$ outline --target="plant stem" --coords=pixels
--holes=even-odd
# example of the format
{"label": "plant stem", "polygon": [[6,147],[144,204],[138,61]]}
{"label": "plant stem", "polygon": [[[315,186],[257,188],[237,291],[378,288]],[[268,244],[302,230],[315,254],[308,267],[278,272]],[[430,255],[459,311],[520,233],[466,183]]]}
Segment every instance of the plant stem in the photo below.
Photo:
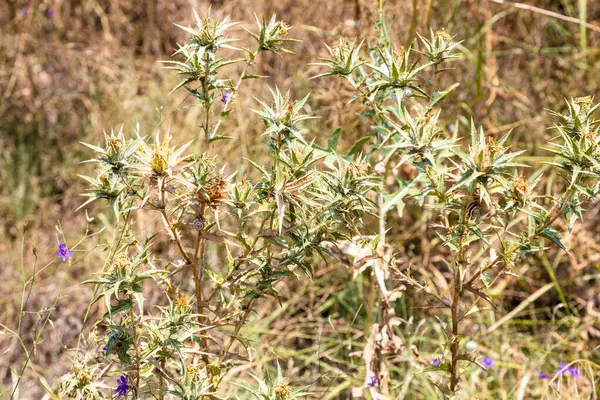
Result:
{"label": "plant stem", "polygon": [[240,319],[236,324],[234,331],[230,337],[228,342],[221,354],[219,358],[218,365],[221,365],[227,353],[228,353],[237,337],[242,327],[250,314],[252,310],[252,307],[254,303],[254,299],[250,301],[246,310]]}
{"label": "plant stem", "polygon": [[164,188],[164,184],[163,179],[159,179],[158,185],[160,193],[159,194],[161,203],[159,208],[164,224],[171,233],[174,241],[175,241],[179,251],[186,264],[190,264],[192,261],[185,251],[182,244],[178,233],[176,229],[173,225],[166,211],[166,196]]}
{"label": "plant stem", "polygon": [[136,397],[137,399],[140,382],[140,354],[138,344],[138,340],[136,327],[135,314],[133,309],[134,298],[130,294],[130,299],[132,306],[129,310],[129,315],[131,320],[133,335],[133,341],[135,353],[136,363]]}
{"label": "plant stem", "polygon": [[[161,373],[159,373],[159,394],[158,398],[159,400],[163,400],[164,396],[164,381],[163,374]],[[165,360],[161,360],[160,363],[161,369],[164,370]]]}
{"label": "plant stem", "polygon": [[[466,203],[463,208],[463,224],[460,225],[460,230],[458,242],[458,253],[456,257],[456,262],[454,266],[454,277],[453,292],[451,310],[452,327],[451,338],[451,367],[450,374],[451,376],[450,389],[453,393],[456,391],[460,376],[458,370],[459,353],[460,349],[459,326],[461,318],[459,313],[462,288],[463,284],[462,277],[463,272],[461,267],[466,261],[466,246],[464,243],[465,230],[464,223],[467,218],[466,211]],[[472,194],[469,191],[469,198]]]}
{"label": "plant stem", "polygon": [[210,108],[211,105],[209,101],[208,82],[210,71],[210,56],[207,50],[204,57],[205,65],[205,74],[202,80],[203,99],[204,111],[205,116],[204,120],[205,142],[205,151],[208,153],[210,149],[210,145],[211,135],[209,124]]}
{"label": "plant stem", "polygon": [[[192,264],[192,268],[194,277],[195,289],[195,293],[197,305],[199,324],[202,320],[201,314],[203,309],[202,292],[201,284],[203,275],[204,263],[205,241],[202,234],[202,230],[198,231],[196,247]],[[200,219],[204,222],[205,212],[205,205],[203,204],[200,211]],[[200,265],[201,270],[200,274],[198,270],[198,265]]]}

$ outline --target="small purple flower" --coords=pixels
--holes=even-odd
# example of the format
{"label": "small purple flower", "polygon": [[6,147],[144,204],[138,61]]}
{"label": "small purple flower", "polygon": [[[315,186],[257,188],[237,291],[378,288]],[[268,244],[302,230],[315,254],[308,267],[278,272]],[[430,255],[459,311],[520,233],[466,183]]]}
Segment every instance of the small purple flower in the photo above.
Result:
{"label": "small purple flower", "polygon": [[580,376],[577,366],[570,367],[566,367],[567,363],[566,363],[562,361],[560,362],[559,363],[559,369],[555,371],[557,375],[565,376],[568,374],[572,377],[578,379]]}
{"label": "small purple flower", "polygon": [[568,373],[568,368],[566,368],[566,363],[562,361],[559,364],[559,370],[558,368],[555,372],[559,375],[564,376]]}
{"label": "small purple flower", "polygon": [[488,369],[492,369],[494,364],[494,361],[491,359],[487,357],[483,357],[481,362],[483,367],[487,370]]}
{"label": "small purple flower", "polygon": [[121,375],[117,381],[118,386],[117,387],[115,391],[115,393],[119,396],[117,397],[126,396],[127,394],[128,389],[129,391],[129,387],[127,383],[127,377],[123,375]]}
{"label": "small purple flower", "polygon": [[26,8],[22,8],[20,11],[20,12],[23,17],[27,17],[28,15],[28,9]]}
{"label": "small purple flower", "polygon": [[541,371],[536,371],[537,376],[541,379],[547,379],[548,377],[548,376],[545,372]]}
{"label": "small purple flower", "polygon": [[377,376],[373,375],[372,377],[371,375],[369,382],[368,381],[367,386],[373,388],[377,384],[378,380]]}
{"label": "small purple flower", "polygon": [[450,124],[448,127],[449,132],[452,134],[456,132],[456,125],[454,124]]}
{"label": "small purple flower", "polygon": [[580,375],[577,367],[574,366],[569,368],[569,371],[572,377],[576,379],[580,378]]}
{"label": "small purple flower", "polygon": [[231,97],[232,92],[229,90],[222,95],[221,99],[221,103],[225,105],[226,104],[227,104]]}
{"label": "small purple flower", "polygon": [[441,360],[442,362],[441,358],[437,358],[430,362],[433,366],[437,367],[441,365]]}
{"label": "small purple flower", "polygon": [[57,237],[58,244],[59,250],[56,254],[55,252],[55,257],[60,258],[62,258],[62,261],[66,261],[67,259],[71,260],[72,259],[73,251],[69,250],[68,249],[66,244],[60,242]]}
{"label": "small purple flower", "polygon": [[46,16],[51,19],[54,17],[55,13],[54,8],[51,7],[46,10]]}

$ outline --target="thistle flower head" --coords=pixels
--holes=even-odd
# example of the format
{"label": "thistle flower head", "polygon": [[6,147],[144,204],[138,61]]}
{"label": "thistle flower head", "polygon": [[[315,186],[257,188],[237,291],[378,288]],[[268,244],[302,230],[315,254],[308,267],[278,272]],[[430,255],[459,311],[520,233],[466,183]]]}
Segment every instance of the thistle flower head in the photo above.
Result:
{"label": "thistle flower head", "polygon": [[215,205],[224,201],[227,199],[229,191],[229,181],[220,173],[216,175],[201,188],[197,193],[197,198],[200,203],[207,203],[213,205]]}
{"label": "thistle flower head", "polygon": [[573,98],[570,102],[567,102],[567,115],[552,111],[551,114],[560,118],[561,123],[555,126],[561,135],[574,139],[578,139],[583,136],[591,137],[597,134],[600,121],[594,118],[594,112],[600,107],[600,103],[595,105],[592,96]]}
{"label": "thistle flower head", "polygon": [[420,66],[412,60],[412,48],[406,48],[403,46],[395,49],[383,48],[376,48],[377,56],[373,57],[369,65],[374,71],[373,77],[366,81],[368,89],[372,92],[377,92],[389,89],[404,89],[403,95],[410,98],[413,94],[412,90],[417,91],[424,95],[425,93],[419,88],[415,82],[419,79],[419,74],[431,65],[427,63]]}
{"label": "thistle flower head", "polygon": [[274,389],[275,400],[285,400],[289,399],[289,398],[292,393],[292,391],[289,384],[289,379],[285,377]]}
{"label": "thistle flower head", "polygon": [[371,167],[369,163],[359,160],[348,163],[347,171],[355,178],[363,177],[369,175],[371,171]]}
{"label": "thistle flower head", "polygon": [[478,130],[472,121],[470,133],[471,135],[471,143],[468,155],[458,149],[454,150],[456,154],[463,162],[463,166],[460,167],[461,175],[457,182],[451,189],[452,192],[462,186],[473,185],[477,186],[481,185],[485,187],[494,180],[509,190],[511,185],[506,180],[505,176],[515,167],[526,167],[526,165],[515,162],[514,159],[525,151],[512,152],[508,152],[508,148],[504,146],[509,136],[510,132],[506,134],[498,140],[487,138],[482,128]]}
{"label": "thistle flower head", "polygon": [[212,18],[209,11],[206,16],[200,17],[194,9],[195,27],[186,27],[175,24],[180,28],[191,34],[193,39],[187,47],[191,49],[205,48],[210,51],[215,51],[221,47],[225,47],[232,48],[226,44],[234,40],[226,37],[225,31],[232,26],[237,24],[237,22],[229,22],[229,16],[220,21]]}
{"label": "thistle flower head", "polygon": [[455,58],[458,56],[452,51],[457,47],[460,42],[458,43],[453,42],[453,36],[452,36],[442,28],[434,32],[431,31],[430,39],[426,39],[419,35],[420,38],[425,47],[424,55],[434,64],[439,64],[449,59]]}
{"label": "thistle flower head", "polygon": [[115,254],[112,260],[110,267],[111,272],[122,276],[126,275],[126,271],[130,269],[132,265],[132,261],[125,251]]}
{"label": "thistle flower head", "polygon": [[105,144],[104,148],[81,142],[86,146],[93,150],[97,153],[97,158],[88,161],[92,161],[99,162],[104,170],[109,174],[124,175],[128,166],[133,162],[133,155],[139,146],[142,138],[135,140],[126,140],[122,125],[117,133],[112,129],[110,133],[104,132]]}
{"label": "thistle flower head", "polygon": [[514,206],[519,207],[523,207],[528,204],[534,196],[534,192],[538,182],[539,182],[543,176],[539,175],[529,182],[525,179],[522,174],[517,175],[516,171],[512,181],[510,185],[510,199],[507,205],[506,209],[510,208]]}
{"label": "thistle flower head", "polygon": [[332,47],[325,45],[329,53],[330,57],[328,58],[321,58],[322,62],[312,64],[327,67],[330,71],[321,74],[314,77],[315,78],[333,75],[336,76],[346,76],[351,75],[354,70],[365,63],[360,57],[359,53],[363,42],[360,42],[357,46],[353,40],[353,42],[345,41],[340,38],[340,42],[336,45]]}
{"label": "thistle flower head", "polygon": [[111,203],[116,214],[120,203],[120,200],[126,198],[126,186],[123,180],[123,176],[111,173],[110,167],[105,167],[106,168],[97,171],[97,176],[96,178],[80,175],[79,176],[88,182],[89,186],[87,193],[82,195],[89,198],[78,209],[78,210],[98,199],[106,199]]}
{"label": "thistle flower head", "polygon": [[183,311],[188,312],[191,310],[191,306],[190,299],[188,296],[183,293],[178,293],[175,297],[175,304],[179,309]]}
{"label": "thistle flower head", "polygon": [[452,40],[452,36],[448,34],[445,30],[445,28],[442,28],[435,31],[434,36],[440,40],[448,42],[451,40]]}
{"label": "thistle flower head", "polygon": [[153,146],[142,143],[141,149],[137,152],[136,156],[142,165],[137,167],[139,171],[156,177],[165,176],[171,176],[174,172],[182,167],[184,163],[181,158],[183,153],[191,143],[191,141],[178,148],[170,146],[171,137],[167,132],[161,140],[159,134],[157,134]]}
{"label": "thistle flower head", "polygon": [[255,16],[258,27],[260,33],[256,34],[249,31],[250,35],[259,43],[259,50],[271,51],[276,54],[280,52],[291,53],[293,52],[285,48],[285,45],[290,42],[297,42],[299,41],[288,37],[288,32],[292,28],[285,23],[277,20],[275,15],[273,15],[268,23],[267,23],[265,19],[259,20],[258,16]]}
{"label": "thistle flower head", "polygon": [[257,100],[263,108],[260,110],[252,110],[261,116],[267,128],[263,134],[275,140],[283,139],[283,141],[288,142],[293,138],[301,142],[306,144],[300,133],[298,124],[303,120],[315,118],[301,112],[308,99],[308,95],[302,99],[297,101],[291,100],[289,94],[283,95],[277,87],[275,91],[271,90],[273,101],[270,106],[264,102]]}
{"label": "thistle flower head", "polygon": [[177,177],[177,181],[181,183],[186,187],[187,191],[183,198],[183,204],[192,208],[197,215],[201,215],[199,205],[203,204],[214,208],[228,199],[230,190],[230,181],[233,176],[225,177],[223,170],[217,171],[213,160],[204,156],[194,158],[183,171],[181,176]]}
{"label": "thistle flower head", "polygon": [[96,395],[98,391],[97,382],[98,382],[97,375],[95,371],[95,367],[91,367],[86,359],[78,359],[74,361],[68,374],[65,375],[61,378],[60,393],[67,398],[85,398],[96,399]]}

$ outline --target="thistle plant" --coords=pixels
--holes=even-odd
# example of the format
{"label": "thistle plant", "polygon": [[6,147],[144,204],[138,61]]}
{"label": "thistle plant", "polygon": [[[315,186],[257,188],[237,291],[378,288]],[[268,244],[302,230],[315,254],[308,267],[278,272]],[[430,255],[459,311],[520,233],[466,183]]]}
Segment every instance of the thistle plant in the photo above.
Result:
{"label": "thistle plant", "polygon": [[[359,155],[342,156],[332,151],[325,152],[308,141],[305,124],[313,117],[305,112],[308,96],[296,101],[276,88],[271,90],[271,100],[257,100],[256,116],[264,122],[263,138],[269,162],[265,164],[249,160],[258,177],[257,181],[228,169],[211,150],[214,141],[231,137],[217,133],[222,121],[213,121],[214,100],[220,97],[224,108],[219,117],[230,117],[232,100],[240,95],[240,82],[254,77],[245,73],[260,52],[289,53],[288,26],[273,17],[269,23],[259,21],[259,33],[250,35],[258,44],[256,51],[248,51],[243,71],[236,85],[223,75],[223,67],[243,61],[220,54],[225,49],[236,51],[225,31],[235,23],[195,15],[196,28],[182,28],[192,36],[173,56],[184,58],[167,64],[184,78],[173,91],[187,90],[203,108],[204,153],[190,154],[190,142],[179,145],[168,131],[143,134],[139,125],[129,136],[124,129],[105,135],[105,147],[85,144],[95,152],[96,177],[83,177],[90,185],[85,206],[97,200],[109,202],[118,223],[117,240],[108,246],[105,265],[97,276],[84,282],[95,289],[87,316],[95,306],[103,309],[88,340],[81,341],[72,371],[64,378],[62,395],[84,398],[108,398],[113,392],[116,397],[202,399],[219,398],[219,387],[230,369],[246,356],[242,329],[257,305],[264,297],[278,297],[277,283],[289,276],[311,276],[314,260],[332,257],[330,250],[360,223],[362,215],[375,207],[368,194],[379,181]],[[304,397],[302,389],[294,389],[279,371],[274,382],[259,381],[259,390],[240,385],[264,398],[287,399]],[[223,256],[211,264],[206,253],[209,246]],[[148,293],[159,290],[160,296],[148,304]],[[325,169],[320,161],[326,156],[334,156]],[[147,227],[141,231],[132,229],[139,223]]]}
{"label": "thistle plant", "polygon": [[[551,164],[556,167],[563,178],[563,187],[550,194],[543,194],[539,185],[541,172],[519,160],[526,150],[514,151],[507,145],[510,132],[500,137],[488,134],[474,122],[458,118],[453,133],[443,126],[440,116],[443,102],[459,85],[439,88],[440,75],[451,70],[448,63],[457,57],[458,41],[442,28],[432,33],[429,39],[419,36],[420,41],[407,47],[395,46],[389,36],[390,29],[381,3],[376,22],[377,40],[356,43],[342,42],[336,47],[327,47],[329,56],[314,64],[325,69],[315,77],[337,77],[346,80],[356,93],[352,100],[362,102],[364,109],[361,116],[372,125],[366,142],[370,143],[364,160],[381,178],[375,188],[378,234],[372,235],[366,223],[352,243],[361,249],[354,258],[355,268],[367,277],[372,293],[366,306],[369,319],[365,333],[368,339],[362,355],[365,365],[364,383],[354,393],[363,397],[366,390],[374,398],[396,398],[404,377],[393,374],[391,365],[408,346],[400,333],[402,322],[395,314],[394,302],[408,293],[425,295],[425,308],[443,310],[436,320],[445,336],[445,344],[433,363],[424,360],[414,351],[413,362],[439,389],[446,398],[460,397],[461,383],[473,367],[491,371],[495,360],[480,354],[464,328],[465,322],[484,309],[497,307],[490,293],[501,278],[515,274],[516,266],[532,253],[547,251],[547,241],[565,251],[558,219],[567,219],[569,232],[581,215],[585,203],[596,199],[599,185],[599,123],[593,115],[599,107],[589,96],[568,101],[566,114],[552,112],[559,120],[554,127],[556,134],[547,149],[557,157]],[[401,249],[387,239],[390,231],[397,231],[395,219],[416,202],[429,222],[429,232],[439,238],[440,247],[428,250],[440,254],[445,263],[438,266],[446,281],[442,284],[417,273],[412,266],[403,264],[397,256]]]}
{"label": "thistle plant", "polygon": [[[451,70],[449,62],[459,58],[459,42],[442,28],[405,47],[394,45],[381,1],[379,5],[376,40],[338,41],[316,65],[323,70],[314,78],[343,78],[355,93],[351,101],[363,103],[360,117],[370,125],[368,136],[361,137],[345,155],[337,149],[341,131],[335,130],[324,148],[316,144],[310,129],[309,95],[297,100],[278,88],[269,88],[270,98],[256,99],[252,115],[263,123],[264,159],[247,159],[251,171],[245,176],[221,161],[217,145],[236,137],[222,122],[233,114],[236,100],[244,94],[242,82],[261,77],[248,73],[264,51],[280,56],[291,53],[290,27],[282,21],[256,17],[258,32],[246,29],[255,50],[239,50],[229,30],[238,23],[195,15],[195,27],[180,27],[191,36],[165,64],[182,78],[171,94],[188,93],[201,107],[201,131],[200,152],[192,152],[183,132],[142,132],[140,125],[104,135],[104,145],[84,144],[93,151],[94,176],[81,176],[90,184],[82,208],[98,201],[107,202],[114,216],[114,240],[105,246],[104,265],[97,275],[83,283],[94,288],[84,323],[91,330],[86,339],[80,338],[70,373],[65,375],[60,390],[62,396],[89,399],[116,397],[146,398],[219,399],[233,367],[250,356],[251,343],[244,338],[244,328],[259,303],[268,297],[280,299],[278,287],[290,277],[311,277],[318,260],[333,261],[341,252],[365,278],[367,295],[363,384],[353,389],[355,397],[395,398],[402,383],[394,365],[402,354],[411,353],[412,361],[447,398],[460,396],[461,385],[474,367],[490,372],[498,367],[491,355],[480,352],[464,326],[477,312],[498,307],[491,293],[499,281],[516,274],[517,266],[533,254],[546,252],[550,243],[565,251],[559,221],[565,219],[568,232],[582,216],[586,202],[594,201],[600,190],[600,123],[594,116],[599,107],[590,96],[569,100],[566,114],[556,112],[555,136],[547,149],[556,157],[550,163],[564,180],[555,192],[541,194],[541,170],[522,162],[527,150],[510,149],[510,132],[499,137],[485,132],[475,121],[457,117],[451,130],[444,126],[442,104],[459,86],[458,82],[441,88],[439,76]],[[446,341],[431,359],[425,361],[401,334],[405,322],[396,315],[395,301],[412,294],[424,303],[423,308],[441,310],[435,321]],[[396,219],[408,209],[427,222],[427,235],[437,238],[438,246],[428,249],[445,262],[436,264],[440,278],[434,281],[400,258],[402,250],[391,234],[403,232]],[[281,400],[307,397],[305,388],[294,386],[277,365],[276,377],[256,378],[257,386],[234,383],[254,398]],[[553,377],[580,378],[577,366],[561,361]],[[72,251],[59,240],[57,258],[71,262]],[[241,72],[235,81],[230,78],[234,66],[239,63]],[[537,372],[539,379],[549,378],[550,370]]]}

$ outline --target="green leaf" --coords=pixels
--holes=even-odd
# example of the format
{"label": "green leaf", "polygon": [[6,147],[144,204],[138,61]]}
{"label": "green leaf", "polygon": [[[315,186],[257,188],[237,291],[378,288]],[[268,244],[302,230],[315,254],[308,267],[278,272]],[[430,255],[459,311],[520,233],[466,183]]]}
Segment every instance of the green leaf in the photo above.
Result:
{"label": "green leaf", "polygon": [[540,232],[539,231],[539,235],[549,239],[562,249],[564,251],[568,254],[570,254],[568,250],[566,248],[562,243],[558,237],[559,232],[551,228],[547,228]]}
{"label": "green leaf", "polygon": [[104,319],[115,314],[125,311],[129,309],[133,306],[133,302],[129,297],[128,299],[122,300],[119,301],[118,304],[109,308],[108,312],[103,315],[102,319]]}

